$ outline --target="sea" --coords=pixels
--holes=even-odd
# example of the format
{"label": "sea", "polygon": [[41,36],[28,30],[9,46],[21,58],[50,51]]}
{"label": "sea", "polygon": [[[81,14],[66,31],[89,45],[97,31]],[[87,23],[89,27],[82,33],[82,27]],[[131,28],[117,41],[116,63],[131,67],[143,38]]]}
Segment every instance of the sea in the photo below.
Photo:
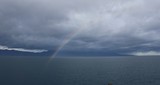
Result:
{"label": "sea", "polygon": [[50,57],[20,56],[0,56],[0,85],[108,85],[108,83],[112,83],[112,85],[160,85],[160,56],[121,56],[111,57],[107,56],[86,57],[84,56],[80,57],[73,57],[75,56],[67,57],[57,57],[52,60],[52,61],[48,62],[49,58]]}

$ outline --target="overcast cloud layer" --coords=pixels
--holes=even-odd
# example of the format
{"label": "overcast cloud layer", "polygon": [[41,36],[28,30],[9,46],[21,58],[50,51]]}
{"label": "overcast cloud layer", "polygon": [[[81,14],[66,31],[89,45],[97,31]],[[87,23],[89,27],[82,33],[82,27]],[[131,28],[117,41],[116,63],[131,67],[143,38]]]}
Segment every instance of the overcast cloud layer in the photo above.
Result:
{"label": "overcast cloud layer", "polygon": [[126,54],[140,52],[156,52],[156,53],[160,51],[160,45],[159,47],[160,39],[160,9],[159,11],[160,5],[160,0],[0,0],[0,45],[17,48],[41,49],[54,50],[54,51],[63,44],[64,40],[71,39],[64,47],[62,50],[71,52],[76,51],[101,52],[110,52]]}

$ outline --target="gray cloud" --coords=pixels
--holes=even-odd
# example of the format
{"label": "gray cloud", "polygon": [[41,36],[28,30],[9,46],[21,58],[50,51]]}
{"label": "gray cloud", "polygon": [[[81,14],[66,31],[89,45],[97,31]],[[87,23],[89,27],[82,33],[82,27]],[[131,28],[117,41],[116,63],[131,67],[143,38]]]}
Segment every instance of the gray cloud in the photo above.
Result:
{"label": "gray cloud", "polygon": [[133,51],[148,51],[159,50],[158,42],[160,43],[159,25],[160,19],[160,10],[159,12],[160,4],[159,6],[160,1],[156,0],[147,0],[149,1],[141,0],[136,0],[132,1],[124,0],[111,0],[113,1],[105,0],[72,0],[68,1],[64,0],[20,0],[1,0],[0,3],[0,45],[5,45],[10,47],[31,48],[40,48],[56,50],[68,37],[74,36],[67,45],[64,46],[63,50],[75,50],[80,51],[84,49],[88,51],[115,51],[119,52],[124,51],[124,52]]}

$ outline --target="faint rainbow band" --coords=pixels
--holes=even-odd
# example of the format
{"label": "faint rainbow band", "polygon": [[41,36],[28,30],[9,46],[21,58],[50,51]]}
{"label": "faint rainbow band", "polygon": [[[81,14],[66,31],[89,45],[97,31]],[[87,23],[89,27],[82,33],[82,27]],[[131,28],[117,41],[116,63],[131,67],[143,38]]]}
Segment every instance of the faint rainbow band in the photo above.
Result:
{"label": "faint rainbow band", "polygon": [[63,48],[66,44],[67,44],[75,37],[83,30],[81,29],[79,29],[73,32],[71,33],[73,34],[71,34],[63,40],[62,44],[60,45],[54,53],[49,59],[47,63],[48,65],[56,56]]}

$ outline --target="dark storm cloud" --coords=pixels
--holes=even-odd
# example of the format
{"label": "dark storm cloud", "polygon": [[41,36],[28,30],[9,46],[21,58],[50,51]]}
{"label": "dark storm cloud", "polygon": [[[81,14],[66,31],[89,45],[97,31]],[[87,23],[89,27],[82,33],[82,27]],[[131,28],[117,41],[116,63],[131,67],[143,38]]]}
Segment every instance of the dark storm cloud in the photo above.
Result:
{"label": "dark storm cloud", "polygon": [[40,6],[43,5],[38,3],[37,4],[31,1],[17,1],[19,0],[11,1],[7,0],[5,1],[1,1],[0,17],[1,21],[0,20],[1,27],[0,32],[1,40],[1,44],[15,46],[15,45],[18,46],[22,44],[22,46],[25,45],[33,46],[37,45],[37,43],[39,44],[38,47],[41,46],[43,47],[43,45],[53,46],[59,43],[60,41],[57,39],[62,37],[70,30],[62,31],[61,31],[60,27],[56,26],[60,21],[65,20],[65,16],[61,13],[57,11],[56,10],[50,13],[51,10],[48,9]]}
{"label": "dark storm cloud", "polygon": [[55,50],[64,43],[63,42],[71,37],[72,37],[69,43],[65,43],[63,50],[68,51],[81,51],[82,49],[86,51],[105,51],[112,52],[110,51],[118,52],[122,52],[127,53],[143,52],[147,51],[153,53],[160,50],[159,49],[158,43],[160,43],[160,36],[159,31],[160,23],[159,25],[160,19],[160,10],[159,12],[160,4],[159,6],[160,1],[156,0],[147,0],[149,1],[141,0],[136,0],[132,1],[124,0],[92,0],[71,0],[69,1],[63,0],[15,0],[1,0],[0,3],[0,45],[11,47],[26,48],[33,48],[50,49]]}

